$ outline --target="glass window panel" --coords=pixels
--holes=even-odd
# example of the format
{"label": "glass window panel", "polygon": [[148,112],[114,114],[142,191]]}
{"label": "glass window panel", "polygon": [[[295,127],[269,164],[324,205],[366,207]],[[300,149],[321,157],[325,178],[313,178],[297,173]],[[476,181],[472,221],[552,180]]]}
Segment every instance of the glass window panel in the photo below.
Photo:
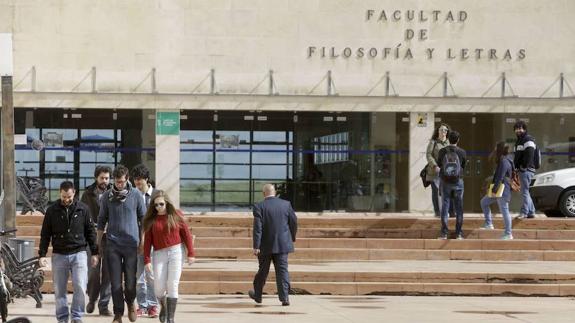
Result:
{"label": "glass window panel", "polygon": [[273,142],[284,143],[286,140],[286,132],[282,131],[254,131],[253,136],[254,142]]}
{"label": "glass window panel", "polygon": [[213,131],[209,130],[185,130],[180,132],[180,141],[182,144],[203,143],[213,143]]}
{"label": "glass window panel", "polygon": [[211,203],[211,180],[180,180],[180,200],[182,204],[207,203]]}
{"label": "glass window panel", "polygon": [[249,145],[241,145],[240,148],[246,150],[245,152],[224,151],[220,151],[216,152],[216,163],[242,163],[249,164],[250,156]]}
{"label": "glass window panel", "polygon": [[216,195],[216,203],[222,203],[229,204],[227,203],[238,204],[249,204],[249,192],[216,192],[215,197]]}
{"label": "glass window panel", "polygon": [[252,177],[255,179],[278,179],[285,180],[287,173],[287,167],[284,165],[253,165],[252,168]]}
{"label": "glass window panel", "polygon": [[220,165],[215,165],[216,169],[215,171],[216,175],[215,177],[221,179],[225,178],[230,179],[249,179],[249,165]]}
{"label": "glass window panel", "polygon": [[286,145],[254,145],[252,150],[264,150],[260,152],[253,152],[252,157],[252,163],[263,163],[282,164],[286,163],[287,156],[286,152],[287,148]]}
{"label": "glass window panel", "polygon": [[180,147],[182,151],[180,155],[181,161],[184,163],[191,162],[212,163],[213,158],[213,154],[212,152],[213,148],[212,144],[184,144]]}
{"label": "glass window panel", "polygon": [[187,164],[181,164],[180,167],[181,177],[182,179],[199,178],[205,178],[212,179],[212,169],[213,169],[211,164],[195,164],[191,165]]}
{"label": "glass window panel", "polygon": [[249,191],[250,187],[249,186],[249,180],[236,180],[232,181],[220,180],[216,180],[216,191]]}

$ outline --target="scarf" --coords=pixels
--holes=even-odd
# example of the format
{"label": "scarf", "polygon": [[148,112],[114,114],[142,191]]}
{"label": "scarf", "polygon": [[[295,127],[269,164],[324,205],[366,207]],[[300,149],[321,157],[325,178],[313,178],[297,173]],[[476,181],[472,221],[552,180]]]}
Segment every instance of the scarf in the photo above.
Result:
{"label": "scarf", "polygon": [[123,203],[126,199],[128,195],[132,188],[131,183],[128,181],[126,184],[126,188],[122,190],[117,190],[114,184],[112,187],[109,196],[109,201],[114,202],[112,201],[117,201]]}

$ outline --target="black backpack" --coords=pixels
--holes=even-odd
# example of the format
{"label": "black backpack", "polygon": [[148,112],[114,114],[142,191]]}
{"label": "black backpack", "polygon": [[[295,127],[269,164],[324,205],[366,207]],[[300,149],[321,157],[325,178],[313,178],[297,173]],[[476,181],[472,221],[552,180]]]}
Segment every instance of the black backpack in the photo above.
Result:
{"label": "black backpack", "polygon": [[455,149],[451,148],[446,148],[446,152],[442,160],[441,173],[441,177],[444,181],[452,183],[456,183],[461,176],[462,171],[461,166],[459,155],[457,154]]}

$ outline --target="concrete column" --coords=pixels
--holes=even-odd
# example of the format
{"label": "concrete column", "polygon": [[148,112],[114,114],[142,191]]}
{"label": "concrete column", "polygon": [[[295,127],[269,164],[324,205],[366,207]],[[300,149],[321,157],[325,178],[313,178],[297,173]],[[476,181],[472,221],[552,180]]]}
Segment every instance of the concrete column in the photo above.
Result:
{"label": "concrete column", "polygon": [[2,175],[0,178],[2,180],[0,194],[0,227],[4,229],[11,229],[16,228],[16,182],[15,159],[15,149],[14,136],[15,132],[14,119],[13,90],[13,59],[12,34],[8,33],[0,33],[0,60],[1,104],[1,124],[2,133],[0,154],[2,159],[1,168]]}
{"label": "concrete column", "polygon": [[429,212],[433,213],[433,207],[431,197],[431,187],[424,188],[419,175],[423,167],[427,164],[426,155],[426,149],[434,129],[434,113],[422,113],[412,112],[410,115],[409,166],[409,212]]}
{"label": "concrete column", "polygon": [[156,161],[155,165],[156,183],[157,188],[166,191],[168,195],[176,207],[180,208],[180,139],[179,130],[180,126],[179,117],[179,110],[172,111],[156,111]]}

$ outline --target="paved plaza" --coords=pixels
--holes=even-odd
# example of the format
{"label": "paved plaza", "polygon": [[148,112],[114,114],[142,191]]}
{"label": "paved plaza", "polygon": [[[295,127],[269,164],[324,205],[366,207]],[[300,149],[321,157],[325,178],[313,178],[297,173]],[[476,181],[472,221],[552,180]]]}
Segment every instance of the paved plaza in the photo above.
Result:
{"label": "paved plaza", "polygon": [[[275,296],[265,296],[262,305],[257,305],[245,295],[202,295],[180,297],[176,318],[178,322],[232,322],[236,323],[271,322],[277,323],[286,322],[340,323],[355,322],[509,322],[535,322],[539,323],[550,322],[575,322],[575,298],[531,297],[421,297],[399,296],[359,296],[353,297],[324,295],[316,296],[291,296],[291,307],[282,307]],[[52,294],[45,294],[44,308],[38,309],[34,308],[34,302],[30,299],[17,299],[15,304],[10,304],[10,317],[22,315],[28,316],[34,322],[55,322],[54,313],[54,300]],[[110,323],[113,318],[88,315],[83,322]],[[137,322],[158,322],[157,319],[139,318]],[[126,317],[124,321],[129,322]]]}

